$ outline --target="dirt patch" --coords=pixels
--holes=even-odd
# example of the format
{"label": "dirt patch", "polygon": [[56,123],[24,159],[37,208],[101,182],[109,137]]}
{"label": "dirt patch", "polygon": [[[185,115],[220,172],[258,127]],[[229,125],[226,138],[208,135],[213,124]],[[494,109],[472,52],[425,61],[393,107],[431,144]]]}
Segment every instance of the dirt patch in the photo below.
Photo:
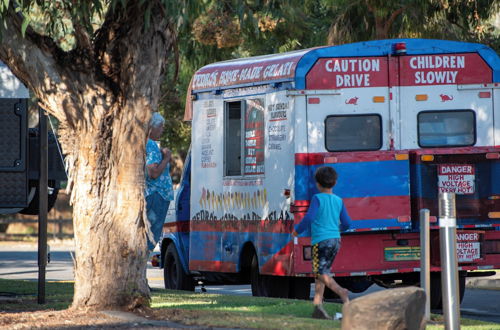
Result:
{"label": "dirt patch", "polygon": [[197,310],[190,310],[170,308],[166,309],[160,309],[142,308],[144,309],[137,310],[136,314],[141,316],[147,318],[158,320],[166,320],[166,321],[182,323],[185,325],[203,324],[205,322],[199,322],[206,318],[206,314],[210,314],[210,312]]}
{"label": "dirt patch", "polygon": [[[125,320],[113,317],[97,312],[90,312],[67,310],[61,311],[48,311],[18,312],[0,312],[0,329],[70,329],[74,330],[81,329],[141,329],[145,328],[166,329],[171,329],[171,327],[154,326],[137,320],[135,321]],[[143,317],[150,317],[146,311]]]}

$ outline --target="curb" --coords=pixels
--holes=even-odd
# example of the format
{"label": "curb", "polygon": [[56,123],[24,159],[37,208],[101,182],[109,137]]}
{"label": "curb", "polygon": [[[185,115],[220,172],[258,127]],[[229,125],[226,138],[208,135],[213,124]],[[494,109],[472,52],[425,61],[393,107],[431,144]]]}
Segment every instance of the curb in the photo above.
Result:
{"label": "curb", "polygon": [[499,290],[500,290],[500,279],[492,278],[494,279],[484,278],[468,278],[466,281],[466,288],[478,289]]}
{"label": "curb", "polygon": [[0,304],[9,303],[17,304],[22,303],[22,299],[15,296],[10,297],[8,296],[0,296]]}

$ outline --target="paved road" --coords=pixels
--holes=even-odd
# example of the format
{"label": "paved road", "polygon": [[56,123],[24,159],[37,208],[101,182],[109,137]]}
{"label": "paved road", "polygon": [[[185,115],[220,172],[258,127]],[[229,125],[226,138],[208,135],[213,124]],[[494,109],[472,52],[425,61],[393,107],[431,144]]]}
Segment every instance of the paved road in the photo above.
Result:
{"label": "paved road", "polygon": [[[37,280],[38,273],[36,245],[30,244],[22,244],[16,243],[10,246],[7,242],[0,244],[0,278]],[[461,306],[461,316],[469,318],[492,322],[500,323],[500,286],[493,290],[471,289],[466,289],[464,300]],[[73,280],[72,253],[72,246],[63,246],[51,247],[51,261],[47,267],[46,279],[49,281],[62,281]],[[205,287],[208,293],[230,294],[237,295],[251,295],[251,289],[249,285],[227,285],[225,286],[209,286]],[[147,273],[149,283],[152,288],[163,288],[163,271],[149,266]],[[374,285],[364,293],[358,294],[351,294],[351,299],[384,289]],[[201,292],[201,287],[197,286],[195,292]]]}

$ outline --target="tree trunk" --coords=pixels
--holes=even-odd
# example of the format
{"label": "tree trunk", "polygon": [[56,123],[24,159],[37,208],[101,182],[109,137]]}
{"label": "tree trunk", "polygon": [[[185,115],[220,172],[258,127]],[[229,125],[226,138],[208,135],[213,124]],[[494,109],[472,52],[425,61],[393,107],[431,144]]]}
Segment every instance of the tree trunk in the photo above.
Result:
{"label": "tree trunk", "polygon": [[[76,48],[69,52],[62,51],[51,39],[41,36],[30,28],[26,29],[26,37],[21,36],[22,19],[11,5],[0,30],[3,39],[0,45],[0,59],[10,67],[13,72],[36,96],[43,107],[60,121],[60,138],[69,172],[68,189],[72,189],[73,219],[75,234],[75,292],[72,307],[97,310],[119,308],[133,308],[149,303],[149,291],[146,280],[147,251],[146,238],[150,226],[145,213],[144,184],[145,148],[149,118],[157,106],[163,69],[175,39],[172,24],[159,1],[129,0],[125,2],[117,1],[115,10],[108,9],[102,27],[92,36],[75,23]],[[145,27],[145,12],[149,13],[149,27]]]}
{"label": "tree trunk", "polygon": [[[146,134],[143,127],[130,121],[127,117],[137,118],[145,117],[143,106],[135,105],[125,110],[128,116],[114,119],[112,136],[106,137],[100,136],[99,131],[91,131],[86,134],[77,134],[80,140],[77,160],[73,171],[80,174],[74,178],[72,199],[74,204],[73,219],[74,224],[76,260],[75,271],[75,290],[73,308],[82,307],[96,309],[112,308],[118,306],[129,308],[134,308],[148,303],[149,291],[145,277],[147,252],[144,217],[144,159]],[[106,153],[108,161],[104,164],[98,159]],[[96,179],[95,173],[101,173]]]}

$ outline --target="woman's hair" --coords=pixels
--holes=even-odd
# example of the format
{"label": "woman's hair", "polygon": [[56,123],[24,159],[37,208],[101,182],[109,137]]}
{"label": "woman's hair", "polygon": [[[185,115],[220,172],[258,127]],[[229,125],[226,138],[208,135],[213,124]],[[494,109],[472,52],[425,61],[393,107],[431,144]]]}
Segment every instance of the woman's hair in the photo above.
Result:
{"label": "woman's hair", "polygon": [[165,123],[165,119],[163,117],[159,112],[154,112],[150,120],[150,127],[158,127],[164,124]]}

